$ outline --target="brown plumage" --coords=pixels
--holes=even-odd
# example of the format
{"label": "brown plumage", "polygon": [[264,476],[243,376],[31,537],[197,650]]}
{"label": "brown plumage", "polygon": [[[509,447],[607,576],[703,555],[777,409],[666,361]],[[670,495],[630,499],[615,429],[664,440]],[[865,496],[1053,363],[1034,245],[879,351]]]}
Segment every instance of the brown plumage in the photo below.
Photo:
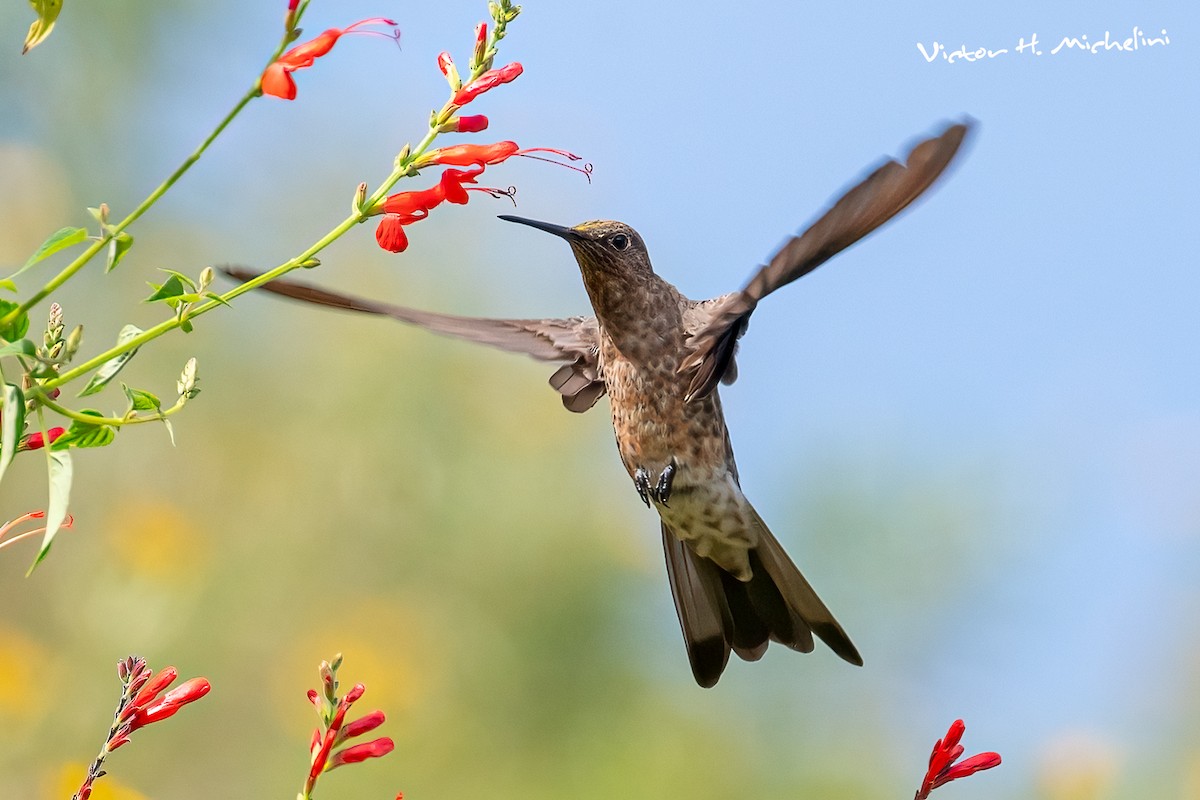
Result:
{"label": "brown plumage", "polygon": [[[746,661],[760,658],[772,640],[804,653],[814,649],[814,634],[845,660],[861,666],[862,660],[853,644],[743,494],[715,384],[735,379],[734,351],[751,313],[765,295],[805,274],[882,225],[921,195],[950,164],[969,128],[960,123],[915,146],[904,164],[889,160],[846,193],[809,228],[789,241],[741,290],[708,301],[691,301],[654,272],[640,235],[623,223],[597,220],[570,228],[506,216],[501,219],[530,225],[566,239],[575,254],[595,316],[537,320],[478,319],[432,313],[344,295],[296,283],[275,281],[262,287],[287,296],[337,308],[384,315],[447,335],[563,364],[550,380],[569,410],[583,413],[607,392],[620,457],[643,501],[659,513],[670,584],[694,675],[700,686],[714,686],[733,651]],[[240,280],[253,274],[229,269]]]}

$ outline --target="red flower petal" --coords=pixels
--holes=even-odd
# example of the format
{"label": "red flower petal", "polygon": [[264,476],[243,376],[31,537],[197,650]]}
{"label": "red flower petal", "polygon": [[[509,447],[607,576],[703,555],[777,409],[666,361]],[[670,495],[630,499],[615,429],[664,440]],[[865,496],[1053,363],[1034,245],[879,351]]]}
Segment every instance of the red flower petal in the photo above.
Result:
{"label": "red flower petal", "polygon": [[390,214],[384,216],[377,227],[376,234],[377,243],[386,251],[394,253],[404,252],[408,245],[408,240],[399,216]]}

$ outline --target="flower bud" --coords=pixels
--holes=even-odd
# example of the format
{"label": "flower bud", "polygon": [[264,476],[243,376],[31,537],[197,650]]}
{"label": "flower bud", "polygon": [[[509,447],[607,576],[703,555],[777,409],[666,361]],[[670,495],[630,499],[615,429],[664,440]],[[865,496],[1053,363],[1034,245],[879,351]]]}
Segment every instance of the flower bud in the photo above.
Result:
{"label": "flower bud", "polygon": [[457,92],[462,86],[462,81],[453,60],[448,52],[443,51],[438,57],[438,66],[442,73],[446,77],[452,91]]}
{"label": "flower bud", "polygon": [[65,347],[64,358],[68,361],[72,359],[78,350],[81,344],[83,332],[83,326],[79,323],[71,332],[65,341]]}

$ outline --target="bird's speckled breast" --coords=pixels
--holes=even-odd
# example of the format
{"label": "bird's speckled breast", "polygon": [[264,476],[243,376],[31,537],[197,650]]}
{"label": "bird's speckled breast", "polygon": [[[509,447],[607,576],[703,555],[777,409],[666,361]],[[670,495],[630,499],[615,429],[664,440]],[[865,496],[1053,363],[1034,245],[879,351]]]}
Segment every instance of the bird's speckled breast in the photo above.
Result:
{"label": "bird's speckled breast", "polygon": [[664,329],[660,319],[658,329],[638,338],[631,354],[622,351],[604,330],[601,334],[600,360],[610,400],[614,430],[621,459],[632,478],[639,466],[648,470],[653,483],[672,460],[676,468],[669,505],[654,504],[669,528],[701,555],[709,558],[742,580],[749,580],[750,572],[747,550],[757,544],[751,519],[737,481],[736,468],[717,392],[688,404],[683,403],[688,381],[675,372],[685,351],[682,328]]}

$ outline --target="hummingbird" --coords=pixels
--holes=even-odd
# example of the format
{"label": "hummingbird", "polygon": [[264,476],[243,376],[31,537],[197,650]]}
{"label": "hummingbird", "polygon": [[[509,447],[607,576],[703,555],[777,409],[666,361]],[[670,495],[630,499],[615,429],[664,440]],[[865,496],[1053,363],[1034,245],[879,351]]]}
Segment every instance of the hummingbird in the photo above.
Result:
{"label": "hummingbird", "polygon": [[[694,679],[705,689],[716,685],[733,651],[746,662],[761,659],[771,640],[802,653],[814,650],[814,634],[844,660],[860,667],[863,661],[853,643],[743,494],[716,385],[736,379],[735,350],[760,299],[809,272],[890,220],[927,190],[951,163],[970,127],[961,122],[914,146],[903,164],[888,159],[840,197],[806,230],[790,239],[740,290],[708,300],[692,301],[654,271],[643,238],[626,223],[601,219],[569,227],[504,214],[499,219],[535,228],[565,240],[575,256],[594,314],[561,319],[498,319],[463,317],[414,309],[278,279],[261,287],[288,297],[335,308],[386,316],[438,333],[561,364],[549,379],[567,410],[582,414],[607,394],[619,456],[642,503],[658,513],[670,587]],[[243,281],[256,276],[239,268],[225,270]]]}

